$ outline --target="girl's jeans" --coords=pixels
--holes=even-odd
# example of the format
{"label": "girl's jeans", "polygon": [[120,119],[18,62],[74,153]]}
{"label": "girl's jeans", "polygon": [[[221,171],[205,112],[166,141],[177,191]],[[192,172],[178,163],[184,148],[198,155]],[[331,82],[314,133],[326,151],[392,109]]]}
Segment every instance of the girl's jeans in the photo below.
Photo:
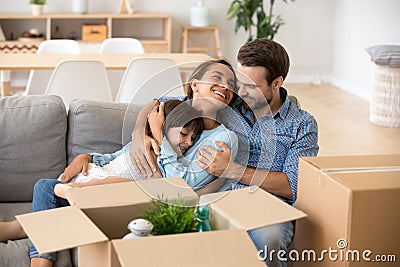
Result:
{"label": "girl's jeans", "polygon": [[[54,190],[55,185],[62,182],[55,179],[41,179],[36,182],[34,188],[33,195],[32,210],[33,212],[52,209],[66,206],[70,206],[67,200],[60,198],[55,195]],[[43,258],[51,260],[53,262],[55,262],[57,257],[57,252],[43,254],[39,254],[33,244],[30,245],[30,250],[29,254],[30,258]]]}

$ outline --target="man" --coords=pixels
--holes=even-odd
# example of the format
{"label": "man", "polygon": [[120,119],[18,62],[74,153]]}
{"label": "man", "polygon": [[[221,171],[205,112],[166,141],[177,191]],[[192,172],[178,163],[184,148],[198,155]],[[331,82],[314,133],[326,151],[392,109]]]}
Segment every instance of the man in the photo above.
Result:
{"label": "man", "polygon": [[[221,147],[222,153],[210,147],[203,147],[197,155],[199,165],[215,176],[222,176],[237,179],[239,183],[236,188],[255,184],[292,205],[296,200],[297,192],[298,162],[299,156],[316,156],[319,149],[317,142],[318,136],[317,124],[312,115],[294,106],[291,102],[286,90],[281,86],[289,70],[289,58],[287,53],[281,45],[268,39],[257,39],[242,46],[239,51],[237,58],[238,62],[237,70],[241,75],[238,80],[242,80],[238,93],[240,97],[233,107],[241,119],[241,123],[228,117],[223,123],[232,130],[249,145],[249,157],[237,157],[233,164],[230,151],[224,143],[216,143]],[[273,250],[277,251],[286,250],[293,237],[293,222],[284,223],[250,231],[249,233],[258,250],[262,251],[268,266],[286,266],[286,262],[279,262],[276,258],[270,259],[268,254]],[[272,150],[271,142],[275,146]]]}
{"label": "man", "polygon": [[[230,129],[236,132],[239,138],[239,151],[234,163],[229,148],[223,143],[215,142],[221,147],[222,153],[210,147],[203,147],[197,155],[200,165],[210,173],[217,177],[232,178],[240,182],[231,188],[233,189],[255,184],[286,202],[292,205],[296,200],[297,192],[298,162],[299,156],[316,156],[318,152],[318,126],[312,115],[294,106],[290,100],[287,92],[282,86],[283,82],[287,75],[290,64],[288,54],[280,44],[267,39],[257,39],[242,46],[239,51],[237,57],[238,63],[237,68],[240,85],[238,93],[240,97],[234,104],[235,116],[229,115],[233,113],[221,114],[222,122]],[[287,222],[250,231],[249,234],[268,266],[286,266],[286,262],[280,262],[277,258],[269,258],[270,252],[275,251],[273,255],[282,250],[286,251],[293,237],[294,222]],[[153,165],[146,157],[145,148],[135,147],[131,157],[136,168],[151,176]],[[132,139],[139,140],[144,132],[134,131]]]}

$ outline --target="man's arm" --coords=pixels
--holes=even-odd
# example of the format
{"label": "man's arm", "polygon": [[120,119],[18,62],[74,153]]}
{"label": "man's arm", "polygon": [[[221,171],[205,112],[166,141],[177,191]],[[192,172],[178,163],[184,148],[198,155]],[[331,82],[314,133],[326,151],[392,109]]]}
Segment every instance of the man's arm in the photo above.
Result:
{"label": "man's arm", "polygon": [[232,175],[228,177],[238,180],[241,183],[247,185],[256,185],[264,190],[287,199],[293,200],[293,196],[289,181],[287,175],[283,172],[275,172],[258,169],[244,166],[238,163],[233,163],[231,167],[230,165],[228,173]]}
{"label": "man's arm", "polygon": [[217,177],[222,177],[231,178],[240,182],[246,185],[257,185],[261,188],[271,193],[292,200],[293,198],[292,191],[286,174],[282,172],[272,172],[264,170],[247,167],[233,161],[230,148],[225,143],[221,142],[216,142],[216,144],[223,150],[220,152],[209,146],[205,146],[200,149],[196,156],[199,161],[198,164],[208,172]]}
{"label": "man's arm", "polygon": [[295,142],[292,145],[287,154],[284,164],[282,172],[273,172],[244,166],[234,162],[231,158],[231,154],[228,147],[223,143],[215,143],[223,149],[221,153],[210,147],[203,147],[196,156],[204,169],[215,176],[219,176],[223,173],[224,177],[237,179],[242,183],[248,185],[257,185],[261,188],[269,192],[295,202],[297,195],[298,163],[299,157],[308,156],[316,156],[319,150],[318,143],[318,128],[317,123],[314,118],[311,116],[304,120],[298,129]]}

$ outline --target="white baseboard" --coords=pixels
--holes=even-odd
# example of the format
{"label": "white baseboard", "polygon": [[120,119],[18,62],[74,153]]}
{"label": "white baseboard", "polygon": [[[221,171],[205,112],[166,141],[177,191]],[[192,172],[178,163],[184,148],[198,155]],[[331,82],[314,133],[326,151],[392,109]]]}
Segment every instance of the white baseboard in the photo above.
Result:
{"label": "white baseboard", "polygon": [[370,101],[370,97],[371,95],[370,91],[367,91],[355,85],[350,83],[328,75],[321,75],[317,74],[313,75],[299,74],[295,74],[293,75],[288,75],[287,79],[285,79],[285,83],[295,83],[324,84],[329,83],[343,90],[361,98],[367,101]]}
{"label": "white baseboard", "polygon": [[330,77],[330,83],[335,86],[340,88],[345,91],[350,93],[363,99],[369,102],[371,98],[371,94],[369,90],[366,90],[359,87],[355,85],[339,79],[332,77]]}

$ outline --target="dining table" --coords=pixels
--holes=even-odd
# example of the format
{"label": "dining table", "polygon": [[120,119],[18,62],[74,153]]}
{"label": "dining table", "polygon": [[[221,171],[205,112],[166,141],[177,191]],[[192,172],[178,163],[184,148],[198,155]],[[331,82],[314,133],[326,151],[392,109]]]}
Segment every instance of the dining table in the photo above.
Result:
{"label": "dining table", "polygon": [[201,53],[156,53],[134,54],[104,54],[100,53],[94,54],[79,54],[75,55],[67,54],[24,54],[0,54],[0,68],[1,90],[1,96],[10,96],[10,71],[21,70],[53,70],[59,62],[67,60],[97,60],[103,62],[107,70],[125,70],[129,63],[133,58],[142,57],[169,58],[174,60],[177,64],[179,69],[184,77],[187,73],[193,71],[200,63],[210,59],[209,55]]}

